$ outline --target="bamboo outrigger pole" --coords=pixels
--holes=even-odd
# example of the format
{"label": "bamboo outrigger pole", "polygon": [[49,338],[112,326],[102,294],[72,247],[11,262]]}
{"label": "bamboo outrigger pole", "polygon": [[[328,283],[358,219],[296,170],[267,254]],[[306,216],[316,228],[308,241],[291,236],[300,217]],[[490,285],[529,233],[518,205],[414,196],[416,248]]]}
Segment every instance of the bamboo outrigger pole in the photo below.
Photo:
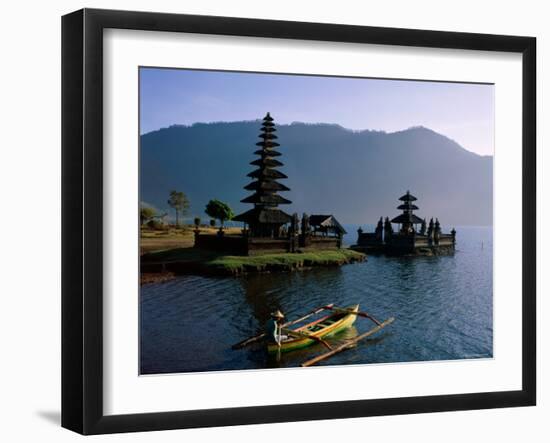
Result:
{"label": "bamboo outrigger pole", "polygon": [[346,343],[325,353],[311,359],[301,364],[302,367],[306,367],[311,366],[336,354],[351,347],[356,343],[361,340],[379,331],[386,326],[390,324],[394,321],[394,317],[391,317],[365,333],[347,341]]}
{"label": "bamboo outrigger pole", "polygon": [[[302,321],[324,310],[333,308],[335,304],[329,304],[317,308],[309,313],[304,315],[301,317],[292,321],[283,324],[282,327],[286,328]],[[258,335],[244,340],[232,346],[232,349],[239,349],[244,347],[250,344],[258,341],[262,339],[268,334],[263,333]]]}
{"label": "bamboo outrigger pole", "polygon": [[346,309],[341,308],[332,306],[333,307],[327,307],[327,309],[330,309],[334,311],[344,313],[351,314],[370,319],[372,321],[376,324],[379,325],[382,323],[379,321],[370,314],[366,312],[356,312],[352,310]]}

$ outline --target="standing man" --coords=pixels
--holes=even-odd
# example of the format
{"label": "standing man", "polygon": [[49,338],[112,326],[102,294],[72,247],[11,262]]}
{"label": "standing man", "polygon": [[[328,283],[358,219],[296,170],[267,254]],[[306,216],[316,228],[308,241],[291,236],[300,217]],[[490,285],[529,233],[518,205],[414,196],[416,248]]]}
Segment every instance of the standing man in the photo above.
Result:
{"label": "standing man", "polygon": [[269,337],[273,339],[276,344],[280,347],[281,346],[281,342],[284,337],[282,334],[282,327],[284,315],[279,309],[271,314],[271,318],[268,322],[267,327],[267,333]]}

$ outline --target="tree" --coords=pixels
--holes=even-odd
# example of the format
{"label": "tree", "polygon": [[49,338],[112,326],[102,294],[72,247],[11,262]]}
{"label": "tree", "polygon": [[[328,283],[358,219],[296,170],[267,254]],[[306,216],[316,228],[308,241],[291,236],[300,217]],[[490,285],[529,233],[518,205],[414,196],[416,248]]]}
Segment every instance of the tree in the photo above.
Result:
{"label": "tree", "polygon": [[205,213],[212,218],[220,221],[220,231],[223,230],[224,222],[233,218],[234,214],[230,206],[223,202],[215,199],[210,200],[206,206]]}
{"label": "tree", "polygon": [[161,222],[153,218],[146,223],[147,227],[153,230],[161,230],[163,226]]}
{"label": "tree", "polygon": [[141,206],[140,209],[140,221],[141,225],[145,224],[156,216],[156,212],[153,208],[146,206]]}
{"label": "tree", "polygon": [[194,223],[197,228],[200,226],[201,220],[199,217],[195,217],[194,219]]}
{"label": "tree", "polygon": [[183,216],[185,214],[189,206],[189,201],[187,197],[184,192],[179,192],[173,189],[170,193],[169,198],[167,202],[169,206],[175,210],[176,214],[176,227],[179,227],[179,218],[180,212]]}
{"label": "tree", "polygon": [[210,225],[212,228],[215,227],[216,222],[215,219],[210,219]]}

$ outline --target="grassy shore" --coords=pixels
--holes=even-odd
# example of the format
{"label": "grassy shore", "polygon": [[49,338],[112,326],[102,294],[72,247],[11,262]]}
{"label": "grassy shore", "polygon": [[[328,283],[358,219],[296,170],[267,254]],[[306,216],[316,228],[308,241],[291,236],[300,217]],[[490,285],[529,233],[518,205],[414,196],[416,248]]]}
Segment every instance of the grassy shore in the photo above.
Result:
{"label": "grassy shore", "polygon": [[345,264],[363,261],[366,256],[359,252],[347,249],[318,251],[298,253],[289,253],[269,254],[254,256],[238,256],[222,255],[207,251],[198,250],[193,248],[179,248],[146,254],[142,256],[142,269],[145,273],[158,272],[172,272],[176,274],[187,273],[212,275],[235,276],[251,273],[270,272],[289,272],[316,267],[340,266]]}
{"label": "grassy shore", "polygon": [[341,249],[339,250],[315,251],[316,252],[293,253],[270,254],[255,256],[224,256],[213,259],[208,262],[208,266],[219,267],[234,272],[238,273],[250,268],[256,268],[260,269],[271,268],[297,268],[319,266],[337,266],[364,259],[364,255],[348,249]]}

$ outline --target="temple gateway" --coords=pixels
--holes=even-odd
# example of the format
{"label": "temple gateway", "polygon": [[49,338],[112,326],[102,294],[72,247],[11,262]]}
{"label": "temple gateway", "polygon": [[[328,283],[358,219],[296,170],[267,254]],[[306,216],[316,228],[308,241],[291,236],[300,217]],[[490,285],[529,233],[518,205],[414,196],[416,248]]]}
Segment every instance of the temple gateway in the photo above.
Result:
{"label": "temple gateway", "polygon": [[[373,253],[385,253],[393,255],[429,255],[449,253],[455,251],[456,239],[456,231],[454,227],[449,234],[442,234],[440,220],[431,218],[427,226],[426,219],[422,219],[413,213],[419,209],[414,203],[418,199],[408,191],[398,200],[402,203],[397,208],[403,212],[392,219],[380,217],[374,233],[366,233],[359,227],[358,232],[357,244],[352,246],[352,249]],[[397,228],[394,232],[393,224],[397,224]],[[419,224],[421,229],[416,230]]]}
{"label": "temple gateway", "polygon": [[226,234],[221,231],[216,235],[195,232],[195,247],[209,249],[232,254],[251,255],[270,253],[295,252],[341,248],[343,235],[347,232],[333,215],[308,215],[304,213],[301,218],[295,213],[291,215],[279,209],[279,205],[289,205],[291,201],[281,196],[278,192],[287,192],[291,190],[280,181],[288,177],[278,170],[284,164],[278,159],[282,154],[275,149],[280,146],[277,142],[276,130],[273,117],[268,113],[263,119],[259,138],[258,149],[253,153],[259,157],[250,163],[255,169],[247,175],[253,180],[243,188],[253,192],[240,202],[254,205],[251,209],[238,215],[232,219],[243,223],[242,234]]}

